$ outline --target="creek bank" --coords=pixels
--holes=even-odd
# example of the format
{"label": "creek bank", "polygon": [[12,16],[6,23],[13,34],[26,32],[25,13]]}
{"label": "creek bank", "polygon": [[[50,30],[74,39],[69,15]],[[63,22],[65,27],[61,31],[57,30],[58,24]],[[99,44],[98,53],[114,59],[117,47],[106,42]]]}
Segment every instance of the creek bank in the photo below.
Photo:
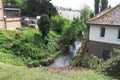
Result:
{"label": "creek bank", "polygon": [[53,64],[49,65],[52,66],[69,66],[70,63],[75,55],[77,54],[77,50],[81,47],[81,42],[80,41],[76,41],[75,40],[74,45],[71,45],[67,46],[66,51],[65,51],[55,59]]}

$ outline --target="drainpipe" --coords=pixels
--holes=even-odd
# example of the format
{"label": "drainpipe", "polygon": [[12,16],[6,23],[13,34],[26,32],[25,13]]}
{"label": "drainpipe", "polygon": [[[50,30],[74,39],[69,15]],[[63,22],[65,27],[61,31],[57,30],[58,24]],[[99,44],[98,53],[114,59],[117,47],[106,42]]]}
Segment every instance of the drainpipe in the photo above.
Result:
{"label": "drainpipe", "polygon": [[3,13],[4,16],[3,17],[5,25],[5,29],[7,29],[6,20],[5,12],[4,5],[4,0],[2,0],[2,1]]}
{"label": "drainpipe", "polygon": [[3,16],[5,24],[5,29],[7,29],[6,20],[6,16]]}

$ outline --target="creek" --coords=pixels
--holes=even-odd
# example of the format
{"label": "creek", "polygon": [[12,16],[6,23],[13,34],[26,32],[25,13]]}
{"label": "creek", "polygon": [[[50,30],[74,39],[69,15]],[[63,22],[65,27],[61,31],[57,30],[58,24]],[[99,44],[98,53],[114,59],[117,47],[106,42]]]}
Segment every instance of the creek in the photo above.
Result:
{"label": "creek", "polygon": [[80,41],[76,41],[75,43],[74,41],[74,45],[69,45],[68,47],[69,53],[65,54],[67,53],[64,53],[60,55],[55,59],[53,64],[50,66],[68,66],[72,60],[75,55],[77,55],[77,52],[78,50],[81,46],[81,42]]}

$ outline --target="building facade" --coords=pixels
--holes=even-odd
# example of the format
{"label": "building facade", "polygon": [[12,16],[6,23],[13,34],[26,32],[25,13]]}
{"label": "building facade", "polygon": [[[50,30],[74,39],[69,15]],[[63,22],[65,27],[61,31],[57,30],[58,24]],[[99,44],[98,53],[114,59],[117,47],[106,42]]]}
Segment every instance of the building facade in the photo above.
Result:
{"label": "building facade", "polygon": [[0,22],[1,26],[0,24],[0,29],[5,29],[14,30],[21,27],[21,22],[20,13],[20,9],[8,6],[5,6],[3,0],[0,0]]}
{"label": "building facade", "polygon": [[75,18],[80,18],[80,12],[78,11],[68,11],[62,10],[58,10],[58,14],[61,16],[70,20],[73,20]]}
{"label": "building facade", "polygon": [[106,59],[110,57],[110,52],[113,52],[114,48],[116,48],[120,47],[120,5],[117,6],[113,8],[109,8],[100,13],[91,19],[87,22],[90,26],[89,37],[88,52],[89,55],[93,55],[92,54],[99,57],[99,58],[103,58]]}

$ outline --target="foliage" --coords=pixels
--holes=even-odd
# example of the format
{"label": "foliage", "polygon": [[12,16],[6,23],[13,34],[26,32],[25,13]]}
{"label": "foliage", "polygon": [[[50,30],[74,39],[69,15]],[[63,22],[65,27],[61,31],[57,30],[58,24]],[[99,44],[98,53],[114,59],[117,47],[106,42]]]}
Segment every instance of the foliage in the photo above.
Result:
{"label": "foliage", "polygon": [[[19,56],[23,61],[23,62],[27,63],[28,61],[28,63],[33,61],[36,60],[42,61],[47,59],[49,58],[53,58],[51,59],[55,58],[53,56],[60,50],[58,44],[56,42],[57,38],[52,36],[51,37],[51,33],[46,39],[47,40],[43,40],[43,39],[40,34],[38,29],[26,29],[22,31],[14,31],[4,30],[0,30],[0,52],[2,52],[13,55]],[[42,65],[43,64],[39,63],[40,64]]]}
{"label": "foliage", "polygon": [[116,78],[120,79],[120,49],[115,49],[114,54],[116,53],[116,55],[109,59],[108,59],[104,65],[103,69],[109,76],[118,77]]}
{"label": "foliage", "polygon": [[[97,14],[102,11],[106,9],[108,6],[108,0],[100,0],[102,1],[98,0],[94,0],[95,4],[94,9],[95,7],[95,14]],[[101,4],[101,5],[100,6],[100,4]]]}
{"label": "foliage", "polygon": [[43,14],[38,22],[39,30],[40,31],[42,32],[42,36],[44,39],[45,35],[46,37],[49,32],[51,26],[51,22],[48,16],[44,14],[44,16]]}
{"label": "foliage", "polygon": [[50,17],[56,15],[57,15],[57,11],[55,7],[54,7],[52,3],[50,3],[50,0],[28,0],[25,2],[26,6],[25,7],[27,12],[25,13],[28,14],[30,16],[35,16],[45,14],[49,16]]}
{"label": "foliage", "polygon": [[82,19],[86,21],[91,18],[92,16],[93,18],[92,14],[93,16],[93,13],[89,6],[87,5],[83,5],[83,8],[80,10],[81,18]]}
{"label": "foliage", "polygon": [[3,63],[11,64],[17,66],[23,66],[24,64],[21,58],[11,54],[7,54],[3,53],[0,52],[0,62],[5,62]]}
{"label": "foliage", "polygon": [[0,62],[0,80],[116,80],[112,78],[104,75],[98,72],[91,70],[84,69],[78,70],[69,70],[71,69],[66,70],[62,70],[63,68],[59,70],[58,68],[58,70],[52,69],[52,70],[48,68],[42,68],[44,67],[36,68],[31,68],[19,67],[6,64],[4,64]]}
{"label": "foliage", "polygon": [[101,0],[102,8],[101,6],[101,11],[105,10],[108,6],[108,0]]}
{"label": "foliage", "polygon": [[83,20],[79,19],[80,18],[75,18],[72,22],[69,28],[68,26],[63,33],[63,40],[65,44],[70,44],[70,42],[75,40],[81,36],[82,35],[82,31],[86,28],[86,26]]}
{"label": "foliage", "polygon": [[94,5],[95,10],[95,14],[98,14],[99,12],[99,8],[100,0],[94,0],[95,6]]}
{"label": "foliage", "polygon": [[80,60],[78,64],[79,64],[80,67],[83,67],[91,69],[101,69],[101,68],[103,61],[102,59],[96,58],[98,57],[91,55],[93,56],[88,57],[84,57]]}
{"label": "foliage", "polygon": [[17,1],[16,3],[16,0],[4,0],[5,4],[9,4],[9,3],[13,5],[16,5]]}
{"label": "foliage", "polygon": [[[65,26],[68,25],[69,25],[69,21],[69,20],[60,16],[56,16],[51,18],[52,24],[52,30],[59,34],[61,34],[62,33]],[[68,24],[66,24],[67,22]]]}

